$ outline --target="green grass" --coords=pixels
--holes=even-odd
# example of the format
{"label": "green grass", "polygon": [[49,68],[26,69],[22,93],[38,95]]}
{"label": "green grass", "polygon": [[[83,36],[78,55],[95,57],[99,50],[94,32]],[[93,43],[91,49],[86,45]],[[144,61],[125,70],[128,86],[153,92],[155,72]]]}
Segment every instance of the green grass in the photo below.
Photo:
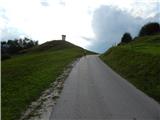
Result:
{"label": "green grass", "polygon": [[[82,56],[83,54],[83,49],[67,42],[61,41],[56,41],[52,42],[49,42],[35,48],[24,51],[28,53],[16,56],[13,56],[12,58],[5,61],[2,61],[2,66],[1,64],[2,69],[1,74],[2,72],[2,80],[1,78],[2,86],[2,96],[1,94],[2,100],[2,105],[1,103],[2,111],[2,120],[16,120],[20,118],[22,112],[24,112],[27,108],[30,103],[35,100],[40,96],[42,91],[46,89],[62,72],[67,65],[77,58]],[[90,53],[92,52],[87,52]]]}
{"label": "green grass", "polygon": [[138,38],[134,41],[128,44],[111,48],[104,54],[101,57],[107,64],[121,75],[136,86],[136,87],[140,89],[147,94],[152,97],[156,100],[160,102],[160,35],[157,35],[153,36],[147,36]]}

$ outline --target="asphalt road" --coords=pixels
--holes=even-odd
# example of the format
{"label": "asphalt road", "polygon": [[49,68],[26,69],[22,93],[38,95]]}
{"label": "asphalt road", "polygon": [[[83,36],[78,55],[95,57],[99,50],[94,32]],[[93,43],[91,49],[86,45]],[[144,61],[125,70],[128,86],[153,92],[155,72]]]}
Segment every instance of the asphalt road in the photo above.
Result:
{"label": "asphalt road", "polygon": [[64,88],[60,97],[50,116],[50,120],[160,120],[160,105],[151,98],[146,95],[132,85],[123,78],[113,71],[96,56],[92,55],[81,58],[79,62],[75,66],[71,72],[64,85]]}

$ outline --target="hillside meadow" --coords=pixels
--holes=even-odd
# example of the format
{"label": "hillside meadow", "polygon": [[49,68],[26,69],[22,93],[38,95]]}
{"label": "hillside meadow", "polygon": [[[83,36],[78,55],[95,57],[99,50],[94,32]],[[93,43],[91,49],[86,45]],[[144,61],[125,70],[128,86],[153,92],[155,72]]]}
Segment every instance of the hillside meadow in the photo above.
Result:
{"label": "hillside meadow", "polygon": [[[48,42],[44,44],[31,49],[28,49],[24,51],[22,51],[24,54],[12,56],[12,58],[4,61],[2,61],[2,66],[1,64],[2,70],[1,72],[2,76],[1,75],[2,79],[1,78],[2,86],[2,119],[5,120],[16,120],[20,118],[22,112],[24,112],[27,108],[30,103],[38,98],[45,89],[62,73],[64,69],[68,64],[84,55],[84,49],[83,49],[72,44],[68,42],[62,41],[51,41],[53,42]],[[87,51],[87,53],[91,54],[91,52]]]}
{"label": "hillside meadow", "polygon": [[101,54],[101,59],[113,69],[118,73],[129,81],[139,89],[155,99],[156,100],[160,102],[160,35],[151,35],[153,36],[148,36],[140,37],[128,44],[117,46],[110,48],[107,52],[102,55]]}

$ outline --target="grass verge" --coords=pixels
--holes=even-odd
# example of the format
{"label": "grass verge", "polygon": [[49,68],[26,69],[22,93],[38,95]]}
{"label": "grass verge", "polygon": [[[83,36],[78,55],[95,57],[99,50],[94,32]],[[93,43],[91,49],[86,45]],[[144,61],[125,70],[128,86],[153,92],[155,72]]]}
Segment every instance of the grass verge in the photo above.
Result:
{"label": "grass verge", "polygon": [[82,56],[83,54],[83,49],[72,45],[68,46],[70,47],[65,47],[61,44],[65,44],[63,43],[59,44],[64,47],[62,47],[58,46],[54,48],[54,46],[51,46],[48,50],[46,44],[42,47],[36,49],[32,52],[27,53],[22,55],[19,55],[5,61],[2,61],[2,66],[1,64],[2,69],[1,74],[2,72],[2,88],[1,86],[2,92],[2,105],[1,103],[2,111],[2,119],[5,120],[16,120],[20,118],[22,112],[24,112],[27,108],[30,103],[38,98],[45,89],[59,76],[67,65],[77,58]]}
{"label": "grass verge", "polygon": [[108,50],[106,53],[101,56],[102,60],[112,68],[118,73],[132,83],[138,88],[147,94],[152,97],[156,100],[160,102],[160,43],[160,35],[155,35],[157,36],[148,36],[139,38],[135,41],[129,44],[121,46],[114,47]]}

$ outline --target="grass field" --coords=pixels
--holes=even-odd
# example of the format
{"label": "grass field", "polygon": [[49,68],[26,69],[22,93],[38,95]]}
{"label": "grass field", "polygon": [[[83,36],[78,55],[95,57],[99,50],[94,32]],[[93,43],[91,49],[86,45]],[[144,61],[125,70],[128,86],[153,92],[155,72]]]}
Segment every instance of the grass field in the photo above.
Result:
{"label": "grass field", "polygon": [[138,38],[134,41],[128,44],[110,48],[106,53],[101,56],[102,59],[112,68],[132,83],[138,88],[140,89],[147,94],[152,97],[156,100],[160,102],[160,35],[156,35],[152,36],[147,36]]}
{"label": "grass field", "polygon": [[30,103],[35,100],[40,96],[42,91],[46,89],[62,72],[67,65],[77,58],[82,56],[84,50],[81,48],[67,42],[61,41],[51,41],[53,42],[48,42],[42,45],[35,48],[23,51],[23,52],[27,52],[25,54],[14,56],[12,58],[5,61],[2,61],[2,72],[1,70],[2,78],[1,80],[2,84],[1,90],[2,88],[2,105],[1,103],[2,109],[2,120],[16,120],[20,118],[22,112],[24,112]]}

